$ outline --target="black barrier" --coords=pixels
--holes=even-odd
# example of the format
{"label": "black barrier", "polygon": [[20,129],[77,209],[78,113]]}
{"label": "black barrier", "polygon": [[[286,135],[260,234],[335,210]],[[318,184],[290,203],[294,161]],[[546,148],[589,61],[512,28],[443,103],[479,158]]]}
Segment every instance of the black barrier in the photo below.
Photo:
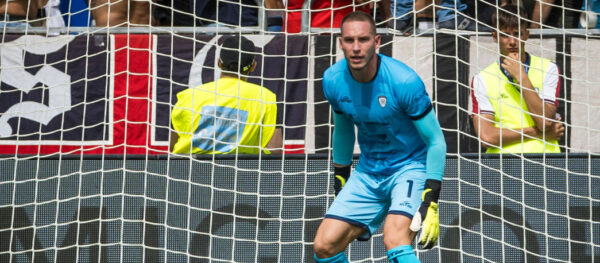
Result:
{"label": "black barrier", "polygon": [[[312,238],[331,199],[332,185],[326,172],[330,163],[326,155],[296,156],[247,157],[197,158],[196,159],[138,156],[120,156],[82,157],[0,159],[0,262],[34,262],[71,262],[76,259],[82,262],[195,262],[224,261],[247,262],[312,262]],[[559,155],[512,157],[466,155],[448,157],[440,209],[441,233],[440,248],[418,254],[423,262],[481,262],[543,262],[552,261],[588,262],[600,260],[600,191],[600,159],[594,155]],[[349,251],[350,261],[372,258],[386,261],[381,235],[376,235],[368,242],[354,242]]]}

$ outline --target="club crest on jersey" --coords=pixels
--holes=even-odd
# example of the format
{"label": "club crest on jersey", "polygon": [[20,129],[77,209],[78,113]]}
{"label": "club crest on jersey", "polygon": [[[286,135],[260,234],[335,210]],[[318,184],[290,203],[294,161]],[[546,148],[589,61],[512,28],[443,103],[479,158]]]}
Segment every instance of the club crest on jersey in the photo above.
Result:
{"label": "club crest on jersey", "polygon": [[384,96],[379,96],[378,99],[379,103],[381,107],[385,107],[387,102],[387,98]]}

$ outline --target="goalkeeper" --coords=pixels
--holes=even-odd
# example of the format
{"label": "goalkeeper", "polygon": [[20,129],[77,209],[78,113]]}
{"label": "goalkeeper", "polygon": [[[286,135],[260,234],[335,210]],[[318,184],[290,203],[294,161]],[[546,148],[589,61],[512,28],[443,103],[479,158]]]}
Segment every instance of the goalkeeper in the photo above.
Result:
{"label": "goalkeeper", "polygon": [[[376,34],[372,17],[366,13],[353,12],[342,19],[339,46],[346,57],[329,68],[323,78],[323,90],[334,112],[333,155],[337,185],[336,197],[318,229],[314,242],[315,262],[348,262],[343,250],[354,240],[368,240],[384,219],[383,239],[390,262],[419,262],[411,245],[418,231],[422,230],[417,240],[425,248],[432,248],[437,242],[439,231],[438,202],[445,161],[446,146],[443,135],[422,81],[412,69],[397,60],[375,53],[380,44],[380,36]],[[358,132],[358,141],[361,151],[359,162],[351,177],[350,172],[355,136],[355,125]]]}

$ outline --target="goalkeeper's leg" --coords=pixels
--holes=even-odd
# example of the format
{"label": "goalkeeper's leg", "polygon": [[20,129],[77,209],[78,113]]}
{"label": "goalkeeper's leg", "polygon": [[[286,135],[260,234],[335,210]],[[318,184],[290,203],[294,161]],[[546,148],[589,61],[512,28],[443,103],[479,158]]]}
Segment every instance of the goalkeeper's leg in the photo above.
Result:
{"label": "goalkeeper's leg", "polygon": [[410,224],[412,220],[408,217],[404,215],[391,214],[386,217],[383,233],[384,243],[388,251],[387,254],[389,261],[393,263],[416,263],[420,262],[416,256],[411,245],[410,245],[416,234],[409,229]]}
{"label": "goalkeeper's leg", "polygon": [[391,203],[389,209],[388,216],[386,217],[383,231],[384,237],[384,243],[388,252],[388,259],[394,263],[410,263],[419,262],[411,246],[412,242],[416,235],[410,228],[414,216],[422,202],[421,197],[426,181],[426,171],[423,165],[414,164],[400,171],[393,175],[393,182],[391,192]]}
{"label": "goalkeeper's leg", "polygon": [[348,245],[365,231],[363,228],[348,223],[340,220],[329,218],[325,218],[322,222],[317,231],[314,242],[314,249],[315,255],[314,257],[317,263],[339,263],[348,262],[348,261],[344,254],[344,251]]}

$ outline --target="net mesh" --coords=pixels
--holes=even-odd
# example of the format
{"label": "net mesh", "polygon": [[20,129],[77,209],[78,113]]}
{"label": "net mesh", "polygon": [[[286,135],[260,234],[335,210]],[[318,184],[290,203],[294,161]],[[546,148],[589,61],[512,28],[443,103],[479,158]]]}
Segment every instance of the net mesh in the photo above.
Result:
{"label": "net mesh", "polygon": [[[440,205],[441,232],[439,246],[429,251],[416,249],[421,262],[600,262],[598,191],[600,166],[598,158],[600,131],[598,83],[600,32],[595,28],[593,11],[596,3],[564,1],[549,4],[552,8],[541,29],[533,29],[524,46],[529,53],[552,60],[558,66],[561,79],[557,111],[566,130],[559,144],[564,153],[488,155],[481,145],[472,122],[473,107],[471,79],[501,56],[490,32],[436,29],[437,11],[445,9],[486,25],[500,2],[479,2],[464,9],[428,1],[415,3],[408,16],[415,28],[409,36],[396,29],[401,16],[384,1],[335,2],[336,6],[310,6],[301,1],[289,1],[281,6],[268,2],[218,0],[219,4],[208,8],[203,1],[124,1],[87,6],[83,1],[49,1],[44,17],[30,15],[29,26],[22,17],[5,12],[0,56],[0,262],[305,262],[313,260],[312,239],[333,197],[331,177],[331,110],[322,93],[322,72],[344,56],[338,45],[336,18],[316,23],[322,13],[332,16],[332,10],[370,9],[376,16],[382,42],[378,52],[406,63],[423,79],[446,137],[448,156]],[[216,59],[224,39],[241,33],[254,43],[257,66],[247,81],[266,87],[277,95],[277,126],[283,128],[283,155],[169,155],[171,112],[179,91],[218,79],[221,73]],[[351,262],[387,262],[381,229],[367,242],[353,242],[346,252]],[[524,2],[534,25],[545,14],[532,3]],[[99,16],[103,14],[125,15],[107,26]],[[49,22],[54,18],[61,18],[65,26]],[[277,32],[278,20],[287,32]],[[226,9],[236,5],[241,7],[223,14]],[[246,24],[249,14],[256,17]],[[138,15],[146,10],[148,17]]]}

